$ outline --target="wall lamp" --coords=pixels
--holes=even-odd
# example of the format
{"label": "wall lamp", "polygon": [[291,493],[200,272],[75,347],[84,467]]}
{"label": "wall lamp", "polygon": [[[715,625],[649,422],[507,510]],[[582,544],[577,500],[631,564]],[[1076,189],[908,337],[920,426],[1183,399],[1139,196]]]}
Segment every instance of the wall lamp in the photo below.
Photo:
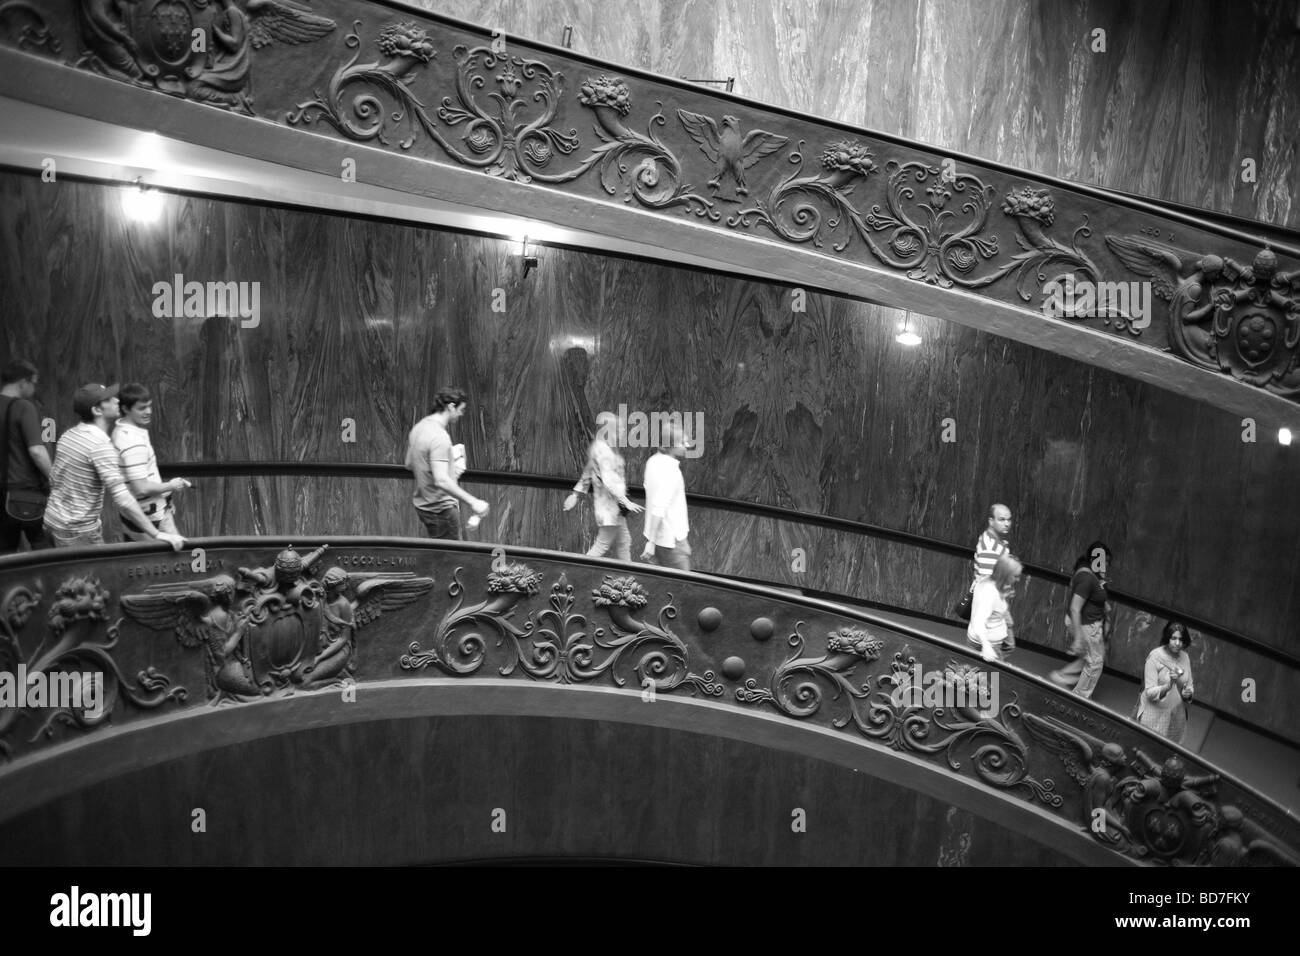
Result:
{"label": "wall lamp", "polygon": [[906,314],[899,332],[896,337],[896,341],[904,346],[913,347],[921,344],[922,340],[918,334],[910,328],[910,318]]}
{"label": "wall lamp", "polygon": [[532,269],[537,268],[539,260],[535,252],[530,253],[529,241],[526,235],[521,242],[521,257],[523,264],[523,277],[526,278],[528,274]]}
{"label": "wall lamp", "polygon": [[133,186],[125,189],[122,199],[123,209],[128,218],[143,223],[151,223],[157,220],[162,208],[162,195],[155,190],[150,189],[145,185],[142,177],[137,177]]}

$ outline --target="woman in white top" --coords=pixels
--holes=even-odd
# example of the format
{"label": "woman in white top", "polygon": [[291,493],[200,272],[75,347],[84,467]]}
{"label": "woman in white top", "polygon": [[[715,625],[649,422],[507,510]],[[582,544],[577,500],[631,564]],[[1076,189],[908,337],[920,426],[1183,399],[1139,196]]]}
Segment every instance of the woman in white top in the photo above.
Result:
{"label": "woman in white top", "polygon": [[1163,735],[1175,743],[1181,743],[1186,730],[1186,704],[1192,697],[1194,691],[1189,657],[1186,651],[1191,645],[1191,635],[1181,622],[1169,621],[1163,631],[1161,644],[1150,652],[1145,663],[1143,689],[1139,697],[1135,718],[1144,726]]}
{"label": "woman in white top", "polygon": [[972,592],[972,608],[967,638],[980,649],[985,661],[1001,661],[1004,642],[1012,647],[1013,619],[1007,603],[1023,570],[1021,563],[1009,553],[1003,553],[997,560],[991,576],[979,581]]}

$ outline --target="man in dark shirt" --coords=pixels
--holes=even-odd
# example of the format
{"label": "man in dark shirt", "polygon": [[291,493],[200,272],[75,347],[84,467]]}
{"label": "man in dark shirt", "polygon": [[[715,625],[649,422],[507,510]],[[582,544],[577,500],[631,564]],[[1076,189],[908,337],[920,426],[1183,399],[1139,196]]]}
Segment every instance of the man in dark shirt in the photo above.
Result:
{"label": "man in dark shirt", "polygon": [[49,453],[42,442],[40,416],[32,399],[39,381],[39,372],[32,363],[20,359],[11,361],[0,370],[0,427],[3,431],[4,449],[0,449],[0,457],[7,457],[7,466],[3,475],[5,504],[0,510],[0,555],[18,552],[24,538],[33,550],[49,546],[40,515],[33,521],[22,521],[10,516],[7,496],[9,491],[47,492],[51,463]]}
{"label": "man in dark shirt", "polygon": [[1113,567],[1112,551],[1102,542],[1094,541],[1077,561],[1070,585],[1066,618],[1067,631],[1075,660],[1059,670],[1051,672],[1049,678],[1060,686],[1072,688],[1077,695],[1090,698],[1102,673],[1105,655],[1107,599],[1106,584]]}

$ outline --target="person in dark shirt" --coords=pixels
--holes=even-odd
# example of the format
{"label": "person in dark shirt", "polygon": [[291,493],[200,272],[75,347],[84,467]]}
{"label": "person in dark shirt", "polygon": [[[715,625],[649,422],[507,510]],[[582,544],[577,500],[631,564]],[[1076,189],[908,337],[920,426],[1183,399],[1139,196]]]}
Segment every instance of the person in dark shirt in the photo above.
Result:
{"label": "person in dark shirt", "polygon": [[36,514],[33,520],[21,520],[10,513],[19,510],[8,498],[9,492],[47,492],[51,466],[50,455],[42,441],[40,415],[32,400],[39,382],[39,372],[32,363],[19,359],[10,362],[0,369],[0,427],[3,431],[4,448],[0,450],[0,456],[6,460],[0,480],[4,483],[3,502],[0,506],[0,554],[19,552],[23,539],[33,551],[50,546],[43,530],[43,518]]}
{"label": "person in dark shirt", "polygon": [[1100,541],[1094,541],[1076,561],[1075,570],[1070,583],[1066,622],[1071,650],[1076,659],[1059,670],[1052,671],[1049,677],[1055,684],[1070,688],[1081,697],[1091,697],[1103,670],[1107,634],[1105,628],[1108,608],[1106,585],[1113,568],[1113,556],[1109,547]]}

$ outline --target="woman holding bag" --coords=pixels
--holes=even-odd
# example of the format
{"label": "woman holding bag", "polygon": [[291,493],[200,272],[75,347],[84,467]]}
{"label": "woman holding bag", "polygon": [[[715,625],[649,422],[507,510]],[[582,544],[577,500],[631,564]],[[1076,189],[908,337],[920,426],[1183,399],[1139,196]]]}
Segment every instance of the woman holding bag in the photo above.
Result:
{"label": "woman holding bag", "polygon": [[1181,743],[1185,734],[1187,722],[1187,705],[1194,693],[1190,663],[1187,650],[1191,645],[1191,635],[1181,622],[1169,621],[1163,630],[1161,644],[1150,652],[1145,663],[1143,684],[1134,717],[1144,726],[1164,736],[1175,743]]}

